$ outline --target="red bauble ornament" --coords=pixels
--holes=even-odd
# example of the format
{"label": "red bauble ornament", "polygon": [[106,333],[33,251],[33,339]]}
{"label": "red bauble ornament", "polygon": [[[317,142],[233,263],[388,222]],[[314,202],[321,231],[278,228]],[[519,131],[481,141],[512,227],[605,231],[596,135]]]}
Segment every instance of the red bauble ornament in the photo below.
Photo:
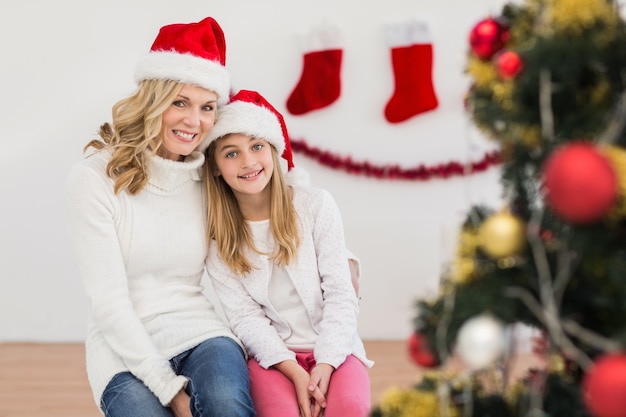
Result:
{"label": "red bauble ornament", "polygon": [[419,366],[428,368],[438,366],[440,363],[438,356],[432,350],[429,346],[424,335],[419,332],[413,332],[409,338],[407,344],[409,355],[412,361]]}
{"label": "red bauble ornament", "polygon": [[496,61],[496,65],[498,73],[503,79],[511,79],[516,77],[522,70],[524,65],[522,60],[516,52],[512,51],[505,51],[498,55]]}
{"label": "red bauble ornament", "polygon": [[477,23],[472,29],[469,35],[469,43],[472,51],[480,58],[484,60],[488,60],[495,54],[503,48],[510,36],[508,29],[496,19],[492,18],[487,18]]}
{"label": "red bauble ornament", "polygon": [[615,203],[618,196],[618,178],[608,159],[604,156],[591,144],[576,141],[563,146],[552,153],[545,162],[543,169],[544,187],[546,195],[546,201],[554,213],[566,221],[576,224],[587,224],[597,221],[607,214]]}
{"label": "red bauble ornament", "polygon": [[594,417],[626,417],[626,354],[622,353],[612,353],[599,357],[594,363],[584,376],[581,384],[584,404]]}

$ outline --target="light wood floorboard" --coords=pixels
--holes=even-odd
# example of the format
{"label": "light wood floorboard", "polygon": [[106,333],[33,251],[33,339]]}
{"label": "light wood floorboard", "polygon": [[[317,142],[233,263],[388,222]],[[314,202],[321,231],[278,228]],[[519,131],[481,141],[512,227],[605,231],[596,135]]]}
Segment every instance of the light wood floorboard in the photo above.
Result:
{"label": "light wood floorboard", "polygon": [[[0,343],[0,417],[97,417],[102,416],[94,402],[88,385],[84,362],[84,346],[80,343],[41,344],[36,343]],[[364,341],[368,356],[377,363],[369,371],[371,382],[372,404],[377,404],[384,391],[393,386],[409,387],[421,379],[422,370],[412,363],[407,354],[405,341]],[[519,360],[513,375],[521,376],[533,360],[526,357]]]}
{"label": "light wood floorboard", "polygon": [[[84,346],[79,343],[42,344],[38,343],[0,343],[0,417],[97,417],[101,415],[94,402],[88,385],[84,364]],[[393,385],[411,385],[419,379],[419,369],[410,362],[406,354],[405,341],[365,341],[368,356],[377,363],[370,371],[372,390],[372,402],[375,403],[386,388]]]}

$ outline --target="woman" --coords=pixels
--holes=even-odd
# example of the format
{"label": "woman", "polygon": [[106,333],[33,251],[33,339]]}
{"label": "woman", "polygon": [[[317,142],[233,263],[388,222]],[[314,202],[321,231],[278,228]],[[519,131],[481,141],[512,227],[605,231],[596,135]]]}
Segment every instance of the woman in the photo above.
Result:
{"label": "woman", "polygon": [[[210,144],[206,152],[205,176],[208,200],[207,240],[209,247],[207,269],[231,326],[248,351],[252,397],[258,417],[318,417],[323,412],[325,417],[366,417],[370,410],[370,387],[367,368],[373,364],[366,356],[363,344],[357,333],[358,300],[347,263],[342,220],[335,202],[328,192],[318,188],[286,185],[294,171],[287,130],[282,115],[257,92],[242,90],[220,111],[219,120],[209,134]],[[280,167],[280,155],[286,159],[288,172],[286,179]]]}
{"label": "woman", "polygon": [[249,378],[242,346],[205,296],[201,282],[207,250],[204,235],[204,198],[202,189],[203,141],[213,127],[217,107],[227,101],[230,88],[229,76],[225,68],[225,44],[222,30],[215,20],[209,17],[197,23],[168,25],[161,28],[148,54],[139,61],[135,75],[139,85],[134,93],[113,106],[112,124],[106,123],[100,128],[100,138],[86,145],[96,151],[71,169],[67,187],[70,230],[89,306],[86,354],[88,376],[95,400],[104,414],[112,417],[255,416],[249,392]]}

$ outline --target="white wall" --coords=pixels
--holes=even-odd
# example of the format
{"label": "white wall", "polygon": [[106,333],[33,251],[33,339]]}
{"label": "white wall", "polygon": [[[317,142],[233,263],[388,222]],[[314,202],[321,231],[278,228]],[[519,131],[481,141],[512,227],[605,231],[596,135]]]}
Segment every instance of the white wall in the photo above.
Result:
{"label": "white wall", "polygon": [[[22,2],[5,2],[0,8],[0,37],[3,41],[0,76],[0,341],[82,341],[85,328],[85,301],[68,242],[63,195],[64,182],[70,165],[81,158],[81,147],[94,136],[99,125],[110,118],[111,105],[134,89],[132,75],[137,58],[148,49],[160,26],[168,23],[197,21],[210,14],[222,24],[227,40],[227,64],[236,88],[259,89],[285,116],[293,138],[304,138],[309,144],[378,164],[397,163],[405,167],[459,161],[478,157],[495,146],[470,128],[462,103],[468,83],[463,74],[468,30],[480,19],[501,10],[502,0],[391,0],[363,3],[337,0],[299,1],[277,0],[252,1],[216,0],[211,1],[115,0],[100,2],[35,0]],[[309,170],[315,184],[331,190],[343,213],[349,247],[362,259],[363,268],[360,332],[365,339],[404,339],[410,331],[415,299],[435,292],[440,263],[446,256],[449,226],[457,224],[471,203],[497,205],[500,198],[497,168],[470,177],[419,182],[386,181],[354,176],[326,168],[296,153],[296,164]],[[434,41],[435,60],[434,79],[440,102],[438,109],[393,126],[383,119],[383,109],[393,90],[390,51],[384,39],[383,24],[415,16],[429,23]],[[283,104],[300,76],[302,54],[299,37],[310,27],[326,22],[340,26],[344,41],[341,98],[331,106],[304,116],[290,116]]]}

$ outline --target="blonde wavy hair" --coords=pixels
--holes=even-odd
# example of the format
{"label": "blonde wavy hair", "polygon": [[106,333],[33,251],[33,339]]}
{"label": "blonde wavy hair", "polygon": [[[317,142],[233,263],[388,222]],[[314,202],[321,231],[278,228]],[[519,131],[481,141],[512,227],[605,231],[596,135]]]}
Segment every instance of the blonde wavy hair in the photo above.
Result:
{"label": "blonde wavy hair", "polygon": [[116,194],[124,190],[133,195],[139,193],[148,182],[147,159],[158,150],[162,143],[161,133],[162,125],[162,115],[184,86],[175,80],[143,80],[132,95],[117,102],[112,108],[112,123],[105,123],[101,125],[98,133],[101,138],[91,140],[84,148],[85,152],[90,147],[98,150],[105,149],[110,149],[112,154],[106,170],[108,176],[115,180],[114,190]]}
{"label": "blonde wavy hair", "polygon": [[[204,174],[206,193],[208,199],[206,236],[208,245],[217,245],[219,255],[226,264],[232,271],[241,276],[250,272],[254,267],[246,255],[246,248],[258,253],[263,254],[253,243],[251,231],[240,209],[233,191],[221,176],[213,175],[217,169],[215,157],[216,146],[220,138],[211,143],[206,152],[206,162],[204,166]],[[300,242],[300,237],[297,225],[297,215],[291,199],[291,191],[285,180],[285,176],[281,170],[279,157],[275,148],[271,146],[274,165],[273,173],[269,183],[270,191],[270,229],[276,244],[276,249],[274,253],[268,254],[273,261],[282,266],[286,265],[295,260]]]}

